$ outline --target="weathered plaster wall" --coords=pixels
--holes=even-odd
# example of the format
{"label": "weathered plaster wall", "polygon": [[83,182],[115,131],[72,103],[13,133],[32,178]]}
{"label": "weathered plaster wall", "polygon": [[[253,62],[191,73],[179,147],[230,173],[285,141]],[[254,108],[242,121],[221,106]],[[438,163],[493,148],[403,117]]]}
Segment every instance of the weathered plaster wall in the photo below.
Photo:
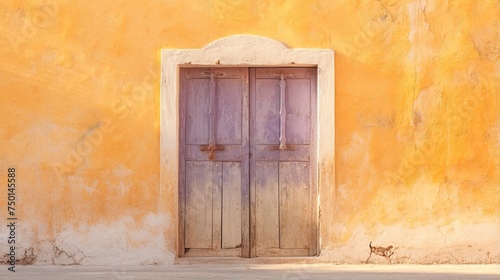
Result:
{"label": "weathered plaster wall", "polygon": [[[172,263],[175,253],[175,209],[174,193],[159,191],[159,126],[160,50],[164,48],[200,48],[221,37],[246,33],[270,37],[294,48],[330,48],[336,51],[336,158],[320,167],[325,174],[336,174],[336,183],[321,194],[321,225],[322,260],[356,264],[365,261],[369,253],[368,244],[398,247],[391,262],[440,263],[500,263],[500,124],[498,100],[500,72],[500,4],[496,1],[394,1],[390,0],[294,1],[159,1],[104,1],[37,0],[33,1],[3,1],[0,5],[0,116],[0,178],[6,178],[7,167],[14,166],[18,171],[18,242],[23,250],[17,252],[24,263],[75,264],[133,264]],[[0,248],[5,252],[7,229],[0,226]],[[370,262],[389,262],[384,257],[372,256]],[[6,197],[6,187],[0,187],[0,197]],[[2,209],[2,221],[7,213]]]}

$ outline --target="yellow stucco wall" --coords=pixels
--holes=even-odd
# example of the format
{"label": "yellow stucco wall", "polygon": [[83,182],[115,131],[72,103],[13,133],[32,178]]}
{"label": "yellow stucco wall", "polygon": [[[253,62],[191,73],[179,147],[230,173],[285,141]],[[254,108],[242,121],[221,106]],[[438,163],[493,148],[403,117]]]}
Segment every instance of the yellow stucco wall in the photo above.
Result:
{"label": "yellow stucco wall", "polygon": [[[175,254],[176,208],[173,194],[159,192],[159,127],[160,49],[200,48],[219,38],[236,34],[252,34],[270,37],[292,48],[327,48],[335,50],[336,130],[336,158],[326,172],[336,172],[336,184],[322,196],[321,214],[329,218],[321,226],[322,259],[356,264],[366,260],[369,240],[379,245],[398,247],[393,262],[435,263],[500,263],[500,124],[498,100],[500,72],[500,4],[496,1],[443,1],[343,0],[337,1],[281,0],[213,0],[99,1],[35,0],[31,1],[3,1],[0,5],[0,116],[0,175],[3,182],[9,166],[17,168],[17,185],[19,257],[25,262],[65,264],[120,263],[140,264],[171,263]],[[0,248],[6,248],[7,229],[1,228]],[[0,187],[0,197],[7,197],[6,187]],[[371,258],[375,262],[387,262],[385,258]],[[8,215],[3,209],[0,218]]]}

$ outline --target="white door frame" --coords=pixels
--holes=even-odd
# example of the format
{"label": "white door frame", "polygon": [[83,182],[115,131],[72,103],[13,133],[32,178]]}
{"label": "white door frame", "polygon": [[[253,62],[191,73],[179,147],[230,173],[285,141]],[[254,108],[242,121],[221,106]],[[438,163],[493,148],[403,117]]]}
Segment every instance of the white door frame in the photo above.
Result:
{"label": "white door frame", "polygon": [[[169,215],[173,218],[169,232],[175,232],[175,242],[166,242],[172,244],[168,250],[178,253],[178,212],[179,206],[178,202],[179,150],[179,67],[240,67],[317,67],[318,71],[317,76],[317,138],[318,198],[317,206],[321,205],[320,197],[324,189],[328,194],[335,184],[334,170],[328,170],[335,158],[335,113],[334,72],[334,52],[330,49],[290,49],[278,41],[265,37],[250,35],[236,35],[217,40],[200,49],[170,49],[162,50],[161,67],[160,118],[160,173],[158,211]],[[318,253],[321,247],[321,233],[318,239]],[[318,221],[318,229],[322,223],[321,217]]]}

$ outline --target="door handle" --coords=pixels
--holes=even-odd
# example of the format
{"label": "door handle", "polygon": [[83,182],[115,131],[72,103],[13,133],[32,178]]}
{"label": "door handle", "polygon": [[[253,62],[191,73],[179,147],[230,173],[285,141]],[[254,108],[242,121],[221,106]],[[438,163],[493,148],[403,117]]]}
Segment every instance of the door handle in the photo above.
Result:
{"label": "door handle", "polygon": [[291,145],[273,145],[269,148],[273,151],[278,151],[276,150],[285,151],[293,151],[295,150],[295,146]]}
{"label": "door handle", "polygon": [[215,151],[224,151],[225,149],[226,148],[222,145],[210,144],[208,145],[201,145],[200,147],[200,151],[209,151],[209,160],[214,160],[215,158]]}

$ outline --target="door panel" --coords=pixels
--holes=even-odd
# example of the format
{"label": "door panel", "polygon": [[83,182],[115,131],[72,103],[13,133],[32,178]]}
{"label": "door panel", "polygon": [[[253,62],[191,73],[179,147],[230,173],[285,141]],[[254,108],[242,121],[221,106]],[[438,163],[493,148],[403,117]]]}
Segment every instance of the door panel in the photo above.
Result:
{"label": "door panel", "polygon": [[223,194],[222,196],[223,200],[222,204],[223,208],[222,217],[222,236],[224,237],[222,240],[222,249],[239,248],[242,244],[242,222],[241,215],[242,217],[241,196],[242,196],[241,183],[242,174],[241,169],[242,166],[240,162],[223,162]]}
{"label": "door panel", "polygon": [[248,68],[193,68],[189,69],[181,69],[181,92],[180,107],[184,114],[181,118],[180,153],[180,212],[180,235],[179,256],[248,256],[249,253],[242,252],[242,247],[249,252],[248,245],[244,246],[243,239],[249,236],[243,232],[249,232],[248,211],[249,200],[248,193],[248,169]]}
{"label": "door panel", "polygon": [[310,167],[308,162],[280,162],[279,168],[280,204],[280,247],[292,249],[295,248],[309,248],[310,244],[310,207],[309,203],[310,189],[310,183],[309,179]]}
{"label": "door panel", "polygon": [[217,103],[216,112],[217,112],[216,123],[217,123],[216,136],[218,144],[230,144],[241,145],[242,127],[242,96],[241,91],[242,83],[241,79],[218,79],[217,84],[217,92],[224,95],[223,98],[219,95],[216,102]]}
{"label": "door panel", "polygon": [[288,79],[286,82],[286,125],[287,123],[286,132],[286,139],[289,144],[309,144],[310,142],[311,107],[311,98],[310,94],[304,94],[304,92],[310,92],[311,88],[311,79]]}
{"label": "door panel", "polygon": [[186,140],[186,144],[203,144],[208,142],[209,132],[209,119],[208,115],[209,105],[209,82],[205,79],[195,79],[188,82],[187,85],[187,90],[185,95],[186,99]]}
{"label": "door panel", "polygon": [[257,253],[263,252],[269,248],[279,248],[279,199],[278,195],[279,191],[279,183],[278,179],[279,170],[279,166],[277,162],[259,161],[255,163],[255,174],[261,174],[255,177],[255,224],[256,228],[255,233],[255,242]]}
{"label": "door panel", "polygon": [[220,188],[221,182],[221,173],[222,165],[219,163],[205,162],[186,162],[186,218],[186,248],[199,248],[211,249],[213,245],[212,239],[213,219],[213,204],[204,202],[213,200],[213,192]]}
{"label": "door panel", "polygon": [[253,144],[278,144],[279,132],[276,128],[279,128],[279,122],[280,98],[278,89],[279,87],[279,80],[271,79],[263,79],[259,80],[255,80],[256,87],[255,96],[255,127],[260,129],[254,130],[255,135]]}
{"label": "door panel", "polygon": [[250,185],[253,195],[252,211],[251,230],[252,241],[251,256],[304,256],[315,255],[317,251],[316,246],[315,199],[315,183],[316,169],[311,163],[315,149],[313,136],[315,93],[315,73],[313,68],[250,68],[250,104],[251,142]]}

